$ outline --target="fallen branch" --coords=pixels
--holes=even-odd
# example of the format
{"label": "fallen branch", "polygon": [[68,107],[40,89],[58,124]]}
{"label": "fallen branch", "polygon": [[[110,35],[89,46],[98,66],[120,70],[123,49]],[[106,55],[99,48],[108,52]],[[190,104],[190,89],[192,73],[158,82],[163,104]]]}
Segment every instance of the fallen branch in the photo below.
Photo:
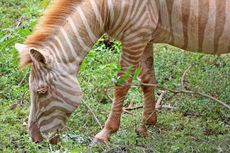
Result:
{"label": "fallen branch", "polygon": [[186,75],[190,69],[191,69],[194,64],[193,64],[189,65],[189,66],[184,72],[181,78],[181,89],[184,90],[185,88],[184,84]]}
{"label": "fallen branch", "polygon": [[171,109],[175,109],[177,108],[171,105],[172,104],[169,104],[165,105],[161,105],[161,108]]}
{"label": "fallen branch", "polygon": [[93,111],[88,104],[83,101],[81,102],[86,106],[93,116],[96,121],[100,127],[102,130],[103,128],[103,127],[96,115]]}
{"label": "fallen branch", "polygon": [[[161,101],[162,101],[164,96],[166,93],[166,91],[162,91],[162,92],[157,101],[156,104],[155,108],[158,109],[165,108],[170,109],[174,109],[176,108],[170,105],[171,104],[165,105],[161,105]],[[143,108],[143,106],[130,107],[133,106],[133,102],[132,100],[128,107],[125,107],[123,110],[127,113],[131,113],[128,111],[130,111]]]}
{"label": "fallen branch", "polygon": [[192,94],[202,96],[210,99],[217,102],[227,108],[230,109],[230,106],[224,102],[220,100],[219,100],[216,98],[204,93],[190,91],[188,90],[182,90],[178,91],[169,89],[167,90],[174,93],[179,93]]}
{"label": "fallen branch", "polygon": [[135,101],[132,99],[128,105],[129,106],[125,107],[126,110],[133,107]]}
{"label": "fallen branch", "polygon": [[[171,109],[175,109],[175,107],[174,107],[169,104],[167,105],[161,105],[160,108],[155,108],[158,109],[162,108]],[[126,111],[130,111],[134,110],[141,109],[144,107],[142,106],[139,106],[131,108],[127,109],[123,109]]]}
{"label": "fallen branch", "polygon": [[161,94],[158,99],[156,103],[155,109],[156,108],[157,109],[161,109],[162,108],[161,101],[162,101],[164,96],[166,93],[166,91],[162,91]]}
{"label": "fallen branch", "polygon": [[224,102],[207,94],[199,92],[196,92],[188,90],[175,90],[162,87],[158,86],[155,84],[146,84],[142,83],[139,85],[144,86],[157,87],[162,89],[163,90],[169,91],[175,93],[179,93],[192,94],[202,96],[210,99],[217,102],[227,108],[230,109],[230,106]]}
{"label": "fallen branch", "polygon": [[135,115],[133,113],[129,111],[124,108],[123,109],[124,113],[131,115]]}

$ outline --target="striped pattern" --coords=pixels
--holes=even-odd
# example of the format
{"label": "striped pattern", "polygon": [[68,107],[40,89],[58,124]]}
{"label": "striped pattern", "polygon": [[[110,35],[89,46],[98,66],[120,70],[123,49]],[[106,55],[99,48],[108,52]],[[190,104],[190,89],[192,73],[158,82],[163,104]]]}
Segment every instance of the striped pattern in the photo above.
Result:
{"label": "striped pattern", "polygon": [[[123,45],[123,49],[120,61],[121,70],[118,74],[120,77],[131,65],[134,71],[137,67],[141,67],[142,71],[139,77],[143,83],[155,83],[155,75],[153,69],[153,43],[167,43],[186,50],[202,52],[212,54],[218,54],[227,53],[230,49],[230,1],[226,0],[138,0],[57,0],[55,3],[45,15],[32,35],[27,38],[24,47],[19,44],[18,49],[21,53],[21,65],[22,67],[32,62],[33,64],[30,79],[31,101],[31,105],[29,125],[29,130],[34,141],[40,141],[41,137],[35,134],[41,132],[46,135],[49,132],[56,132],[63,128],[69,116],[77,107],[81,98],[81,90],[79,84],[75,78],[80,64],[97,39],[103,34],[106,33],[110,36],[121,41]],[[108,118],[102,131],[96,135],[96,139],[107,141],[111,134],[118,130],[121,116],[124,99],[130,87],[129,85],[115,87],[112,109]],[[153,91],[153,87],[142,87],[144,98],[143,122],[146,124],[155,124],[157,117],[154,111],[155,107]],[[126,82],[132,82],[131,78]]]}
{"label": "striped pattern", "polygon": [[156,35],[154,37],[154,42],[167,43],[186,50],[195,51],[212,54],[219,54],[228,53],[230,49],[229,26],[230,22],[229,20],[230,2],[226,0],[221,1],[217,0],[189,0],[185,1],[181,0],[174,0],[170,1],[164,0],[157,0],[159,11],[159,17],[160,17]]}

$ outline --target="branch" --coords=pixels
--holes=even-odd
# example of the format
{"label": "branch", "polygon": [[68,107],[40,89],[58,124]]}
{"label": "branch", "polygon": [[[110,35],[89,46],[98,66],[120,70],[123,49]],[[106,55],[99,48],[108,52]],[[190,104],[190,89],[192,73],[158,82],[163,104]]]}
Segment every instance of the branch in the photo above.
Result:
{"label": "branch", "polygon": [[135,106],[137,107],[125,108],[126,111],[129,111],[139,109],[143,108],[143,106]]}
{"label": "branch", "polygon": [[193,94],[205,97],[217,102],[230,110],[230,106],[222,101],[217,99],[217,98],[211,96],[207,94],[199,92],[195,92],[186,90],[177,91],[173,90],[170,91],[180,93],[190,94]]}
{"label": "branch", "polygon": [[186,75],[190,69],[191,69],[194,64],[193,64],[189,65],[189,66],[184,72],[181,78],[181,89],[184,90],[185,88],[184,83]]}
{"label": "branch", "polygon": [[[184,89],[180,90],[175,90],[167,88],[160,86],[159,86],[156,84],[151,84],[141,83],[141,82],[137,84],[125,84],[125,86],[137,86],[139,87],[142,86],[153,87],[157,87],[165,91],[168,91],[174,93],[183,93],[187,94],[192,95],[192,94],[197,95],[208,98],[216,102],[217,102],[223,106],[229,109],[230,111],[230,105],[229,105],[222,101],[217,99],[217,98],[211,96],[207,94],[199,92],[196,92]],[[130,108],[127,110],[131,110],[143,108],[143,106],[137,106],[139,107]],[[124,87],[124,86],[120,86],[121,88]],[[116,88],[119,88],[117,85]],[[187,69],[187,70],[188,71],[190,68]],[[185,72],[184,74],[186,74]],[[163,106],[162,107],[163,109]]]}
{"label": "branch", "polygon": [[127,108],[123,108],[124,113],[131,115],[135,115],[133,113],[127,110],[125,109]]}
{"label": "branch", "polygon": [[166,93],[166,91],[162,91],[161,94],[158,99],[156,103],[156,107],[155,105],[156,109],[161,109],[162,108],[161,101],[162,101],[164,96]]}
{"label": "branch", "polygon": [[[138,106],[136,107],[131,108],[127,109],[124,109],[124,110],[126,114],[128,110],[129,111],[140,109],[144,107],[142,106]],[[161,105],[160,108],[173,109],[174,109],[176,108],[172,106],[168,104],[169,105]],[[132,114],[130,112],[127,114]],[[158,108],[157,108],[155,109],[160,109]]]}
{"label": "branch", "polygon": [[[164,96],[166,93],[166,91],[162,91],[162,92],[158,99],[155,108],[156,106],[156,109],[166,108],[169,109],[174,109],[176,108],[170,105],[171,104],[165,105],[161,105],[161,101],[162,101]],[[128,111],[130,111],[139,109],[143,108],[143,104],[142,106],[131,107],[127,107],[122,110],[126,111],[124,112],[130,114],[132,115],[133,114]]]}
{"label": "branch", "polygon": [[174,107],[170,104],[166,104],[168,105],[162,105],[161,108],[172,109],[176,109],[176,107]]}
{"label": "branch", "polygon": [[18,20],[16,27],[16,29],[19,28],[20,24],[21,26],[22,20],[26,17],[22,16],[21,16]]}
{"label": "branch", "polygon": [[224,102],[207,94],[199,92],[196,92],[188,90],[175,90],[162,87],[158,86],[155,84],[147,84],[141,83],[142,86],[146,86],[157,87],[161,88],[163,90],[169,91],[175,93],[180,93],[191,94],[189,95],[193,94],[205,97],[217,102],[227,108],[230,109],[230,106]]}

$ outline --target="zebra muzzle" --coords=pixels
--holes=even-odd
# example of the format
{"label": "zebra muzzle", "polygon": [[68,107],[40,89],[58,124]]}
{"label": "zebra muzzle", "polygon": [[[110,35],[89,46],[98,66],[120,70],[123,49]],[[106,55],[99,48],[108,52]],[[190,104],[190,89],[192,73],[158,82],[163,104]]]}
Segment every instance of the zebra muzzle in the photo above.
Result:
{"label": "zebra muzzle", "polygon": [[32,139],[33,142],[38,143],[42,142],[43,141],[43,137],[42,136],[39,128],[36,122],[34,122],[30,124],[29,130],[29,134]]}

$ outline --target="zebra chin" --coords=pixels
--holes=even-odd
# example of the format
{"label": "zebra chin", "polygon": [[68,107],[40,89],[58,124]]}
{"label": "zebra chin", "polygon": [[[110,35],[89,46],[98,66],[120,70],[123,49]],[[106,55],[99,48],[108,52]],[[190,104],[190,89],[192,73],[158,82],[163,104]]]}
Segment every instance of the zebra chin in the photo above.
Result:
{"label": "zebra chin", "polygon": [[[32,139],[33,142],[38,143],[42,142],[44,138],[50,140],[48,141],[52,144],[56,144],[60,141],[59,134],[66,126],[66,122],[67,122],[71,114],[79,107],[81,99],[82,99],[82,94],[80,94],[76,96],[75,97],[76,102],[74,103],[69,101],[67,102],[60,101],[58,100],[54,101],[52,100],[43,107],[46,109],[39,109],[39,113],[35,116],[36,120],[29,122],[29,134]],[[45,103],[45,101],[44,101],[40,103]]]}
{"label": "zebra chin", "polygon": [[64,115],[60,116],[56,116],[52,117],[48,120],[42,120],[44,121],[37,120],[39,121],[30,123],[29,130],[29,134],[32,139],[33,142],[37,143],[41,143],[44,139],[44,138],[49,140],[51,144],[57,144],[60,140],[59,136],[59,132],[60,132],[66,127],[66,123],[68,119],[69,115],[63,116]]}
{"label": "zebra chin", "polygon": [[30,137],[31,137],[33,142],[37,143],[41,143],[44,139],[44,137],[48,139],[51,144],[57,144],[60,140],[60,138],[58,134],[59,133],[57,132],[62,130],[64,126],[59,124],[60,125],[55,125],[55,126],[48,130],[43,130],[45,131],[40,130],[41,128],[40,129],[37,123],[34,123],[31,127],[29,131]]}

